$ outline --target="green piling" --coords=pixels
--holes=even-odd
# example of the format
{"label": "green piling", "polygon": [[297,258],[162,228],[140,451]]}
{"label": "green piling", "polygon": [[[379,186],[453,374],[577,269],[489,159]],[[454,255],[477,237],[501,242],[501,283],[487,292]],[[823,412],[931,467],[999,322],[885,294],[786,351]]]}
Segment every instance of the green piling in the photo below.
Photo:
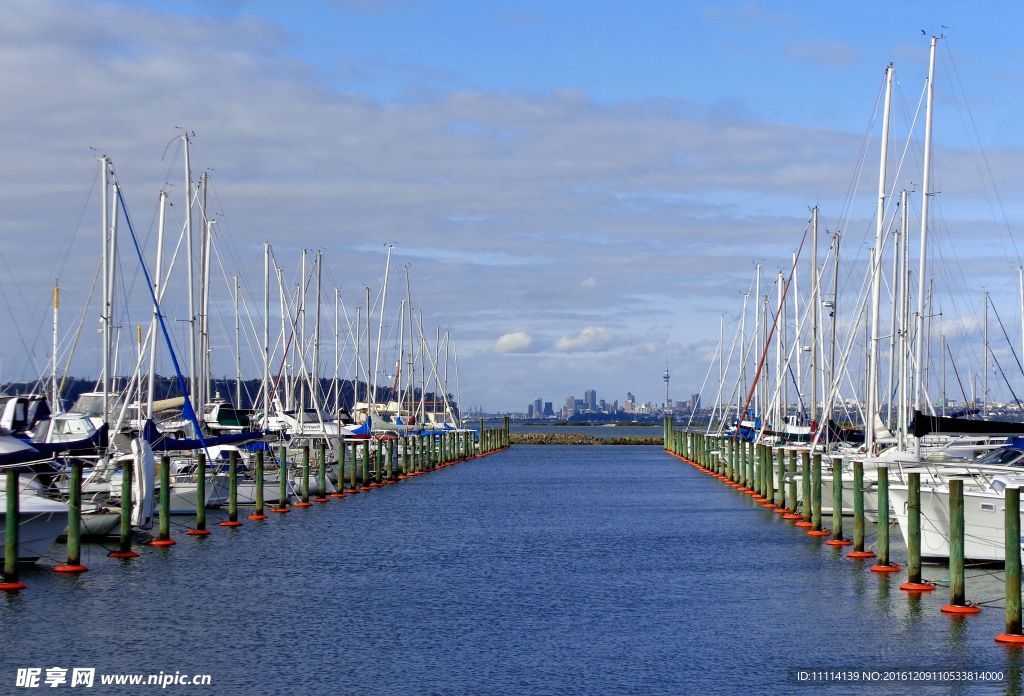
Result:
{"label": "green piling", "polygon": [[120,525],[118,550],[109,552],[108,557],[125,559],[136,558],[139,554],[132,550],[131,537],[132,526],[131,522],[132,500],[132,467],[129,462],[122,466],[122,478],[120,508]]}
{"label": "green piling", "polygon": [[812,526],[812,493],[811,470],[811,459],[809,451],[801,451],[801,457],[802,477],[801,482],[802,496],[801,507],[802,519],[798,526]]}
{"label": "green piling", "polygon": [[264,491],[265,469],[265,454],[263,450],[258,450],[255,454],[255,470],[254,474],[255,484],[255,511],[246,517],[251,520],[260,520],[267,519],[264,509],[265,508]]}
{"label": "green piling", "polygon": [[[220,523],[220,526],[232,528],[242,526],[242,524],[238,519],[238,506],[237,493],[238,471],[238,454],[237,450],[230,450],[229,455],[228,470],[229,484],[228,519]],[[202,476],[205,478],[205,472]]]}
{"label": "green piling", "polygon": [[314,502],[323,503],[328,502],[327,493],[327,466],[326,441],[320,441],[317,445],[318,479],[318,484],[319,492]]}
{"label": "green piling", "polygon": [[[149,543],[153,546],[170,546],[176,543],[170,536],[170,456],[165,454],[161,457],[160,468],[159,522],[158,538]],[[197,508],[202,505],[202,501],[196,500]]]}
{"label": "green piling", "polygon": [[895,572],[899,570],[899,566],[890,562],[890,530],[889,476],[888,467],[881,466],[877,467],[878,512],[878,528],[877,547],[878,563],[870,568],[875,572]]}
{"label": "green piling", "polygon": [[80,541],[81,529],[81,503],[82,461],[74,458],[71,463],[69,486],[67,540],[66,542],[67,558],[66,564],[56,566],[54,570],[61,573],[74,573],[83,572],[88,569],[81,563],[81,545]]}
{"label": "green piling", "polygon": [[[964,509],[963,480],[954,478],[948,480],[949,502],[949,559],[950,603],[941,609],[944,613],[963,614],[971,614],[980,612],[980,607],[967,604],[965,593],[965,516]],[[1017,544],[1021,543],[1017,534]]]}
{"label": "green piling", "polygon": [[863,461],[856,459],[853,463],[853,499],[854,517],[853,550],[846,555],[851,558],[871,558],[875,556],[874,552],[864,550],[865,537],[864,492],[864,484]]}
{"label": "green piling", "polygon": [[1024,635],[1022,635],[1021,576],[1020,501],[1020,489],[1016,487],[1007,487],[1004,492],[1005,498],[1005,557],[1004,562],[1006,606],[1005,611],[1005,632],[996,637],[996,641],[1005,643],[1024,644]]}
{"label": "green piling", "polygon": [[279,513],[288,513],[290,510],[288,499],[288,481],[290,473],[287,458],[287,449],[285,445],[281,445],[278,450],[279,499],[277,508],[272,508],[272,512]]}
{"label": "green piling", "polygon": [[8,468],[5,473],[6,499],[5,538],[5,547],[3,581],[0,585],[0,591],[14,591],[22,589],[26,586],[19,581],[18,572],[19,520],[19,481],[17,469]]}

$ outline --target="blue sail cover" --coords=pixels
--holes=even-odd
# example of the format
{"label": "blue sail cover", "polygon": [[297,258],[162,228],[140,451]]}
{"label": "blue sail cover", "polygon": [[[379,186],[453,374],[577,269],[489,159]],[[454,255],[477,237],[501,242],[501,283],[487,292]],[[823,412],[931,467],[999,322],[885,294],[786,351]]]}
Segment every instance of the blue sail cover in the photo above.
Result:
{"label": "blue sail cover", "polygon": [[165,433],[159,432],[151,420],[147,420],[141,435],[149,442],[153,451],[174,451],[197,450],[212,446],[244,443],[262,439],[262,433],[257,431],[238,433],[233,433],[212,437],[198,439],[190,438],[174,438]]}

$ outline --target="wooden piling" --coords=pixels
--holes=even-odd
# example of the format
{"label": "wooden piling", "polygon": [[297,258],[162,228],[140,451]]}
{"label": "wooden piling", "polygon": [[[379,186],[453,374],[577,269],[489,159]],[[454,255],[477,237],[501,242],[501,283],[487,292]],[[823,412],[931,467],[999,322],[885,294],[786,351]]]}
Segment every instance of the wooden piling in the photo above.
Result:
{"label": "wooden piling", "polygon": [[877,548],[878,562],[869,569],[874,572],[884,573],[899,572],[899,566],[890,562],[890,517],[889,512],[890,508],[888,490],[889,479],[888,474],[888,467],[880,465],[877,469],[878,511],[878,527]]}
{"label": "wooden piling", "polygon": [[[170,456],[165,454],[161,457],[160,468],[159,522],[158,538],[149,542],[151,546],[170,546],[176,543],[170,536]],[[202,505],[202,501],[196,500],[197,508]],[[129,496],[129,506],[131,505]],[[130,466],[130,463],[125,466]]]}
{"label": "wooden piling", "polygon": [[290,473],[287,458],[287,449],[286,445],[280,445],[278,451],[278,462],[279,492],[278,507],[270,509],[273,512],[282,514],[291,512],[288,501],[288,485]]}
{"label": "wooden piling", "polygon": [[980,607],[967,604],[965,593],[965,551],[964,547],[965,531],[963,480],[954,478],[948,480],[949,510],[949,557],[950,603],[942,607],[941,612],[953,614],[975,614],[981,611]]}
{"label": "wooden piling", "polygon": [[313,501],[317,503],[326,503],[329,499],[327,496],[327,469],[326,446],[326,441],[320,441],[317,443],[318,485],[319,493]]}
{"label": "wooden piling", "polygon": [[795,526],[808,528],[813,527],[812,516],[812,493],[811,470],[811,460],[809,451],[800,451],[801,465],[801,519]]}
{"label": "wooden piling", "polygon": [[907,567],[908,571],[908,581],[900,586],[902,590],[912,592],[927,592],[935,589],[934,584],[922,582],[921,547],[921,513],[920,472],[909,472],[908,477],[907,532],[908,541],[907,545],[908,551]]}
{"label": "wooden piling", "polygon": [[228,519],[219,523],[221,527],[236,528],[242,526],[242,522],[238,521],[238,506],[237,497],[238,475],[238,450],[230,450],[229,455],[228,473],[229,482]]}
{"label": "wooden piling", "polygon": [[132,550],[131,537],[132,526],[131,522],[132,500],[132,476],[133,472],[131,464],[126,462],[122,467],[122,479],[120,505],[120,522],[118,550],[109,552],[108,557],[124,559],[136,558],[139,553]]}
{"label": "wooden piling", "polygon": [[265,466],[265,454],[262,449],[255,452],[255,470],[254,474],[255,482],[255,509],[253,513],[247,516],[248,519],[256,521],[268,519],[264,509],[265,505],[264,494]]}
{"label": "wooden piling", "polygon": [[1012,644],[1024,644],[1024,632],[1022,632],[1021,580],[1020,497],[1020,489],[1016,487],[1007,487],[1004,492],[1005,500],[1004,538],[1005,548],[1004,554],[1005,592],[1006,601],[1005,614],[1005,632],[996,636],[996,642]]}
{"label": "wooden piling", "polygon": [[827,545],[838,547],[847,546],[853,543],[843,537],[842,491],[842,486],[843,480],[842,475],[843,461],[841,457],[834,457],[832,462],[833,484],[832,539],[826,542]]}
{"label": "wooden piling", "polygon": [[205,505],[197,504],[206,499],[205,490],[206,479],[205,475],[206,469],[206,456],[205,451],[200,450],[197,454],[196,475],[196,498],[197,502],[194,528],[186,531],[186,535],[191,536],[207,536],[211,533],[206,529],[206,512]]}
{"label": "wooden piling", "polygon": [[0,585],[0,591],[11,592],[22,589],[27,586],[19,581],[18,570],[19,522],[19,479],[17,470],[13,468],[8,468],[5,473],[6,500],[5,537],[5,549],[3,575],[3,581]]}
{"label": "wooden piling", "polygon": [[81,564],[80,544],[81,526],[81,503],[82,461],[76,458],[71,463],[69,486],[67,540],[66,544],[67,558],[66,564],[55,566],[54,571],[61,573],[77,573],[87,571],[86,567]]}
{"label": "wooden piling", "polygon": [[854,536],[853,541],[854,549],[846,555],[855,559],[874,558],[875,552],[864,550],[865,536],[864,489],[863,461],[855,460],[853,464],[853,493],[854,515]]}
{"label": "wooden piling", "polygon": [[312,506],[309,500],[310,480],[310,446],[307,444],[302,446],[301,453],[301,469],[300,492],[300,499],[292,505],[295,507],[307,508]]}
{"label": "wooden piling", "polygon": [[815,451],[812,456],[812,527],[807,533],[808,536],[820,537],[828,536],[831,532],[822,528],[822,469],[821,454]]}

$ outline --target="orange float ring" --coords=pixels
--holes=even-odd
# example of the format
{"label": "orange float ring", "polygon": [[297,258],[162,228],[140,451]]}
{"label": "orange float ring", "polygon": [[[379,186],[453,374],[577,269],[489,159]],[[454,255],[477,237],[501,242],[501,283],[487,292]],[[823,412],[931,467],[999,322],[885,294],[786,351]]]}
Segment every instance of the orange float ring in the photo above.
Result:
{"label": "orange float ring", "polygon": [[77,564],[70,564],[66,565],[55,566],[54,571],[60,573],[78,573],[87,571],[89,569],[83,565]]}
{"label": "orange float ring", "polygon": [[871,572],[884,573],[891,573],[900,571],[900,566],[896,564],[890,564],[888,565],[883,565],[877,564],[870,567]]}
{"label": "orange float ring", "polygon": [[847,553],[847,557],[853,559],[864,559],[873,558],[877,555],[871,551],[852,551]]}
{"label": "orange float ring", "polygon": [[1024,645],[1024,635],[1016,634],[1000,633],[995,638],[996,642],[1007,644]]}
{"label": "orange float ring", "polygon": [[211,532],[207,530],[203,529],[191,529],[187,531],[186,530],[185,534],[191,536],[208,536]]}
{"label": "orange float ring", "polygon": [[156,539],[148,542],[150,546],[160,547],[164,547],[171,546],[176,544],[175,540],[169,538],[167,539]]}
{"label": "orange float ring", "polygon": [[944,613],[955,615],[971,615],[981,613],[981,608],[974,605],[958,605],[950,604],[942,607],[940,611]]}
{"label": "orange float ring", "polygon": [[926,592],[936,590],[936,585],[929,583],[916,583],[908,582],[900,585],[900,589],[909,592]]}
{"label": "orange float ring", "polygon": [[26,588],[26,585],[20,582],[4,582],[0,584],[0,591],[8,592],[17,591]]}
{"label": "orange float ring", "polygon": [[231,528],[235,528],[243,526],[243,522],[237,521],[226,520],[219,523],[219,526],[224,527]]}
{"label": "orange float ring", "polygon": [[263,520],[268,519],[268,516],[264,514],[254,514],[247,515],[247,519],[255,521]]}

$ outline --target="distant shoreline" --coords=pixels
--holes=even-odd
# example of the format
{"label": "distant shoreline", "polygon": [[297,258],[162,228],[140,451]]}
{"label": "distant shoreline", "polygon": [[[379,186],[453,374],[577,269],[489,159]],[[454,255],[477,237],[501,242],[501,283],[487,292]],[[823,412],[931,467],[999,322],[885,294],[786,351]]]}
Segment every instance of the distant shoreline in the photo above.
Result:
{"label": "distant shoreline", "polygon": [[550,445],[663,445],[661,437],[631,436],[608,438],[597,437],[578,433],[519,433],[513,432],[509,434],[511,444]]}

